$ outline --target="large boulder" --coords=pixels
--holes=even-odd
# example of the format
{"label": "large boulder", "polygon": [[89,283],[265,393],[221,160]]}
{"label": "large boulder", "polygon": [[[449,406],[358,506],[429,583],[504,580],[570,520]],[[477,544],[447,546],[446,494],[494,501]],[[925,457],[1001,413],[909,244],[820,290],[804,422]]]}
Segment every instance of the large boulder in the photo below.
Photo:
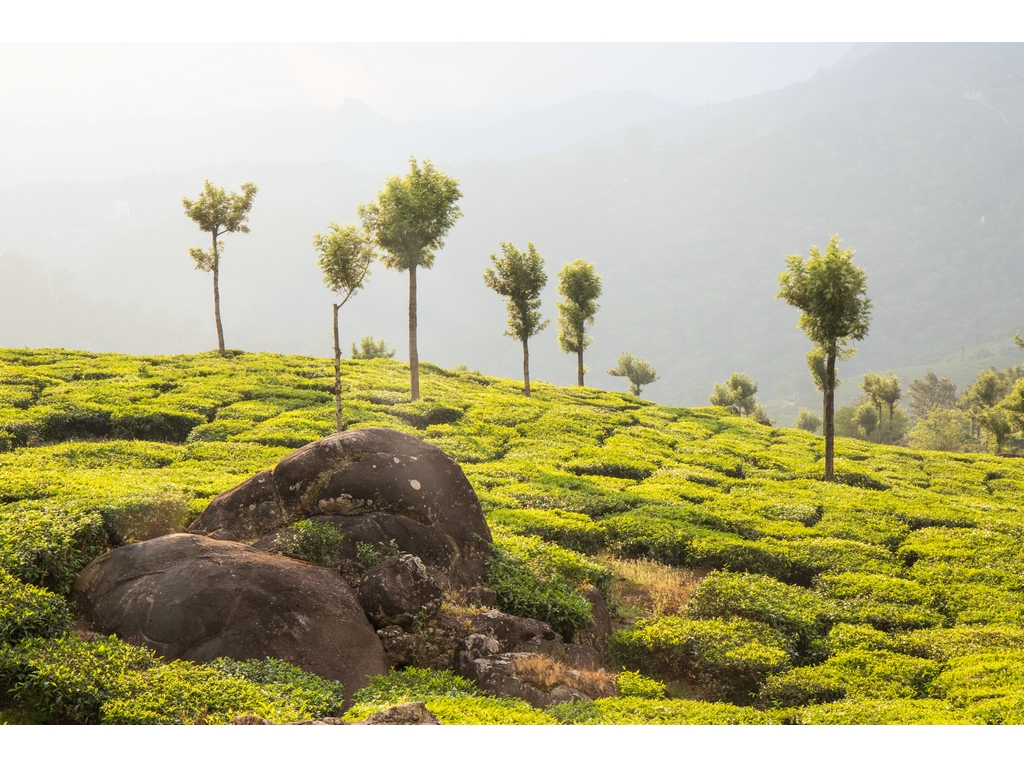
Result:
{"label": "large boulder", "polygon": [[413,555],[404,555],[399,558],[388,559],[367,571],[358,590],[358,599],[371,622],[378,629],[393,625],[399,626],[406,630],[412,628],[417,617],[421,615],[424,621],[436,615],[442,605],[442,589],[430,576],[421,560]]}
{"label": "large boulder", "polygon": [[349,585],[334,571],[253,549],[247,545],[185,533],[170,535],[114,549],[89,564],[76,579],[72,594],[80,614],[95,632],[114,633],[126,642],[149,647],[164,658],[203,662],[222,656],[240,660],[276,657],[322,677],[342,682],[347,700],[366,683],[368,676],[387,673],[388,667],[383,647]]}
{"label": "large boulder", "polygon": [[188,530],[214,538],[254,543],[257,548],[269,550],[276,546],[281,530],[298,519],[309,518],[334,525],[345,535],[335,556],[348,561],[357,560],[356,542],[379,547],[391,546],[420,558],[442,585],[463,588],[475,586],[483,580],[491,537],[477,497],[458,464],[436,448],[412,436],[386,429],[368,428],[339,433],[310,444],[284,457],[273,470],[259,473],[242,484],[216,497]]}

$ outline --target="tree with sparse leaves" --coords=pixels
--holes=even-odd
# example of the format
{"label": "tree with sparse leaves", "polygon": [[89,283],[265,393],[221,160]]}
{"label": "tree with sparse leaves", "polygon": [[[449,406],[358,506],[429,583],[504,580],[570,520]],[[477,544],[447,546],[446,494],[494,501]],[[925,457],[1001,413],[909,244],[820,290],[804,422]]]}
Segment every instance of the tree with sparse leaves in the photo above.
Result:
{"label": "tree with sparse leaves", "polygon": [[210,249],[190,248],[189,253],[195,263],[196,269],[213,273],[214,305],[219,354],[224,355],[226,351],[220,310],[219,281],[220,257],[224,247],[220,240],[221,235],[237,232],[249,233],[248,218],[258,187],[252,183],[241,184],[241,193],[227,192],[205,180],[203,192],[194,201],[183,197],[182,204],[188,217],[198,224],[200,230],[211,234],[212,245]]}
{"label": "tree with sparse leaves", "polygon": [[630,353],[624,352],[619,355],[616,367],[608,371],[608,375],[628,377],[629,385],[629,390],[632,395],[639,397],[642,386],[652,383],[660,378],[653,367],[645,360],[640,359]]}
{"label": "tree with sparse leaves", "polygon": [[795,429],[805,430],[815,435],[820,428],[822,423],[821,418],[814,412],[808,409],[800,408],[797,419],[794,425]]}
{"label": "tree with sparse leaves", "polygon": [[788,269],[780,275],[780,292],[776,295],[802,312],[798,325],[822,352],[824,367],[823,375],[824,395],[823,429],[825,440],[825,481],[834,481],[834,442],[835,430],[834,405],[836,360],[849,350],[848,346],[851,341],[864,339],[868,332],[871,302],[866,297],[866,272],[852,265],[853,250],[840,251],[838,236],[833,236],[823,254],[813,246],[806,261],[799,255],[792,255],[787,260]]}
{"label": "tree with sparse leaves", "polygon": [[508,329],[504,335],[521,341],[523,350],[524,394],[530,397],[529,346],[528,339],[547,327],[549,321],[542,318],[539,311],[541,303],[540,294],[547,281],[543,260],[531,242],[527,242],[527,252],[520,251],[511,243],[501,242],[502,256],[490,255],[492,266],[485,271],[483,278],[486,285],[504,298],[508,316]]}
{"label": "tree with sparse leaves", "polygon": [[342,410],[341,355],[339,332],[339,310],[357,291],[363,288],[370,273],[370,266],[376,254],[366,234],[352,225],[342,226],[332,221],[329,226],[330,232],[326,235],[318,233],[313,236],[313,243],[318,255],[317,261],[323,272],[325,285],[341,299],[332,305],[334,350],[336,420],[337,432],[345,431]]}
{"label": "tree with sparse leaves", "polygon": [[429,269],[433,265],[436,251],[442,247],[444,237],[462,214],[456,203],[462,196],[456,180],[437,170],[428,159],[419,165],[415,158],[410,157],[408,174],[403,177],[392,175],[387,178],[384,189],[378,193],[376,201],[358,208],[364,228],[383,251],[382,260],[387,268],[409,273],[409,353],[411,400],[419,400],[419,365],[417,335],[417,268]]}
{"label": "tree with sparse leaves", "polygon": [[565,300],[556,304],[559,311],[558,319],[560,348],[566,353],[577,355],[578,386],[583,387],[585,370],[583,362],[583,352],[593,340],[586,333],[586,329],[593,324],[593,319],[599,306],[597,300],[601,294],[602,286],[601,277],[597,275],[593,264],[583,259],[578,259],[565,265],[558,274],[560,280],[557,291]]}

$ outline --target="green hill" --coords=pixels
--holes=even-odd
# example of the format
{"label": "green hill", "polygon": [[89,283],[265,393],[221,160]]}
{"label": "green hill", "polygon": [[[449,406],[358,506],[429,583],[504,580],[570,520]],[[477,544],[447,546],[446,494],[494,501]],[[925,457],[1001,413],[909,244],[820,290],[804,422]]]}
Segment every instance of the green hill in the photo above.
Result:
{"label": "green hill", "polygon": [[[444,722],[730,723],[1021,723],[1024,710],[1024,514],[1021,510],[1024,468],[1016,459],[924,452],[837,439],[837,484],[821,483],[823,440],[804,432],[766,427],[715,408],[667,408],[620,393],[538,384],[528,399],[517,382],[422,365],[424,401],[408,403],[407,366],[391,360],[343,361],[349,427],[384,426],[418,435],[459,460],[480,498],[498,542],[489,577],[503,608],[571,629],[587,618],[577,590],[588,582],[604,590],[617,616],[609,649],[614,665],[642,675],[620,675],[620,696],[540,712],[521,702],[492,699],[449,674],[412,669],[386,677],[356,696],[359,716],[411,696],[432,702]],[[0,350],[0,691],[0,720],[75,722],[223,722],[231,712],[254,711],[276,720],[320,716],[338,705],[330,684],[283,665],[165,663],[115,640],[80,640],[65,634],[72,616],[64,597],[79,569],[118,539],[143,539],[186,526],[214,496],[274,463],[290,450],[333,432],[332,364],[323,358],[245,353],[139,357],[48,349]]]}

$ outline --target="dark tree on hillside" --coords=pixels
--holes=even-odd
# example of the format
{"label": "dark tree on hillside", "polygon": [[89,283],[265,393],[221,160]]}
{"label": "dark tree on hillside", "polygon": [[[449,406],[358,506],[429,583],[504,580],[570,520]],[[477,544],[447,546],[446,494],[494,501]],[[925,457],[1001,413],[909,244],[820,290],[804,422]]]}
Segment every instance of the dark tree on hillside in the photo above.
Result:
{"label": "dark tree on hillside", "polygon": [[586,334],[587,327],[593,324],[593,319],[599,306],[597,300],[601,294],[602,286],[600,276],[596,274],[593,264],[581,258],[565,265],[558,274],[560,280],[557,291],[566,300],[557,303],[560,347],[564,352],[577,355],[578,386],[584,386],[584,375],[583,352],[593,339]]}
{"label": "dark tree on hillside", "polygon": [[547,326],[549,321],[542,319],[539,309],[541,304],[540,294],[547,281],[543,260],[531,242],[527,242],[527,252],[521,252],[511,243],[501,242],[502,256],[490,255],[493,266],[485,271],[483,278],[486,285],[504,298],[508,316],[508,329],[504,335],[521,341],[523,350],[524,394],[530,396],[530,381],[528,340]]}
{"label": "dark tree on hillside", "polygon": [[417,332],[417,268],[429,269],[433,264],[436,250],[442,247],[444,237],[462,214],[456,203],[462,196],[456,180],[437,170],[428,159],[420,166],[412,156],[409,162],[410,172],[404,177],[393,175],[387,178],[384,189],[378,193],[376,201],[358,208],[364,227],[384,253],[382,259],[387,269],[409,272],[409,352],[411,401],[420,398]]}
{"label": "dark tree on hillside", "polygon": [[339,433],[345,429],[342,414],[342,390],[340,364],[341,356],[338,313],[340,309],[364,284],[370,273],[370,265],[376,254],[365,233],[359,230],[353,225],[341,226],[335,222],[331,222],[329,235],[317,233],[312,241],[318,253],[317,261],[323,272],[325,285],[341,299],[333,305],[333,327],[335,382],[336,428]]}
{"label": "dark tree on hillside", "polygon": [[715,383],[713,393],[710,397],[710,404],[725,407],[734,406],[745,416],[752,416],[757,408],[756,395],[758,388],[758,381],[753,381],[746,374],[733,372],[724,385]]}
{"label": "dark tree on hillside", "polygon": [[182,203],[187,216],[199,225],[200,229],[211,234],[212,244],[211,249],[191,248],[189,254],[195,262],[196,269],[213,273],[215,319],[218,338],[218,350],[221,355],[225,355],[225,344],[220,309],[219,284],[219,266],[223,244],[218,240],[223,234],[237,232],[248,233],[250,229],[247,224],[249,212],[258,189],[254,183],[241,184],[241,193],[227,192],[221,187],[216,187],[206,180],[203,191],[195,201],[183,198]]}
{"label": "dark tree on hillside", "polygon": [[807,261],[797,254],[787,258],[788,269],[780,275],[780,292],[776,295],[801,311],[798,327],[804,330],[813,343],[822,350],[824,358],[824,407],[823,420],[825,443],[825,481],[834,481],[834,440],[835,430],[834,405],[836,361],[853,340],[861,340],[867,335],[870,317],[870,300],[866,298],[866,272],[852,264],[853,250],[840,251],[838,237],[833,235],[823,255],[817,247],[811,247]]}

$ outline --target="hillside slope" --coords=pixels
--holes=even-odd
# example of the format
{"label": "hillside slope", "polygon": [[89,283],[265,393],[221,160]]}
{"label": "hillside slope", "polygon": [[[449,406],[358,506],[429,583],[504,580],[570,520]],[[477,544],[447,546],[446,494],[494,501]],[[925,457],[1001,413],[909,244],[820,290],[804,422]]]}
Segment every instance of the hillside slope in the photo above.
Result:
{"label": "hillside slope", "polygon": [[[618,603],[620,629],[609,642],[610,662],[664,681],[673,699],[621,696],[544,714],[548,722],[1020,722],[1024,679],[1024,557],[1022,553],[1024,470],[1016,459],[923,452],[837,439],[837,484],[820,483],[822,439],[803,432],[765,427],[715,408],[671,409],[622,394],[538,384],[531,399],[512,381],[423,365],[424,402],[408,403],[406,366],[392,360],[343,362],[349,427],[384,426],[417,434],[459,460],[484,505],[504,562],[529,571],[537,583],[600,584]],[[107,546],[111,527],[127,538],[146,538],[188,523],[213,497],[299,446],[332,432],[331,363],[323,359],[265,354],[136,357],[65,350],[0,350],[0,557],[0,566],[20,600],[60,599],[81,566]],[[684,605],[638,607],[626,599],[630,561],[650,560],[698,582]],[[542,618],[549,606],[520,600],[521,580],[496,581],[501,600]],[[17,613],[17,600],[4,618],[4,642],[45,632]],[[359,711],[366,712],[404,695],[402,679]]]}

